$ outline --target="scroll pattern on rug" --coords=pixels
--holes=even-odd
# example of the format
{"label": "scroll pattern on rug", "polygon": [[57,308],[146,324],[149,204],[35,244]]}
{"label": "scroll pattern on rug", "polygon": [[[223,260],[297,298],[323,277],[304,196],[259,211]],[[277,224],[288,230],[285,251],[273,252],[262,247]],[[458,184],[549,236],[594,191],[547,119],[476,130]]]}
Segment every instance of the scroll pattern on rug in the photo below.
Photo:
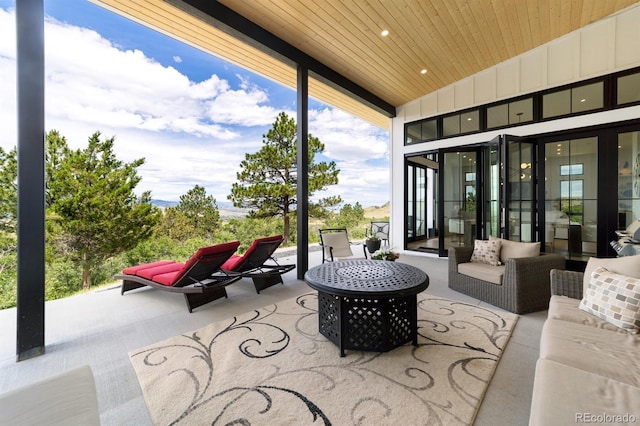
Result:
{"label": "scroll pattern on rug", "polygon": [[385,353],[347,351],[347,356],[340,359],[338,348],[317,332],[317,293],[310,293],[172,338],[130,353],[152,420],[156,424],[260,425],[264,424],[319,425],[471,424],[497,364],[518,316],[447,299],[418,295],[418,346],[406,345]]}

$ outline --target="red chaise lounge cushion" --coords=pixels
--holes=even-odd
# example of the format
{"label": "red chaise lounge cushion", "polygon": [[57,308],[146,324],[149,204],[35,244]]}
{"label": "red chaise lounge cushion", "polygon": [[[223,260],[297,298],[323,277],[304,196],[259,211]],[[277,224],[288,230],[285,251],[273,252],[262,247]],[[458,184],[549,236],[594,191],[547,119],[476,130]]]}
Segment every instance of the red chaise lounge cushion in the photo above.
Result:
{"label": "red chaise lounge cushion", "polygon": [[225,270],[231,271],[235,271],[252,253],[257,248],[260,243],[273,242],[282,240],[282,235],[274,235],[276,236],[265,237],[254,240],[252,244],[242,256],[234,254],[223,264],[221,268]]}
{"label": "red chaise lounge cushion", "polygon": [[200,248],[184,263],[166,260],[149,263],[123,269],[123,274],[134,275],[168,286],[174,285],[182,276],[188,272],[191,268],[201,257],[234,249],[239,245],[238,241]]}

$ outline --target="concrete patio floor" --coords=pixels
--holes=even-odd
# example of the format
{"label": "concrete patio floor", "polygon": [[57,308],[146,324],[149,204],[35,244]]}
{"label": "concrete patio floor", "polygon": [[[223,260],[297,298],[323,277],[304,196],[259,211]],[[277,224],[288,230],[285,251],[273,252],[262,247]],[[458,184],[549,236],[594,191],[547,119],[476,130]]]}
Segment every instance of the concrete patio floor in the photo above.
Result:
{"label": "concrete patio floor", "polygon": [[[95,377],[102,425],[150,425],[151,421],[134,371],[128,357],[130,351],[178,334],[184,333],[223,319],[311,291],[303,281],[297,280],[295,270],[284,276],[286,284],[270,287],[257,295],[250,280],[244,279],[227,287],[229,299],[220,299],[196,309],[190,315],[181,295],[147,288],[120,295],[119,284],[93,292],[54,301],[46,302],[45,355],[16,363],[16,309],[0,310],[0,393],[19,387],[82,365],[90,365]],[[524,425],[528,423],[535,365],[538,356],[540,331],[548,313],[544,311],[521,316],[490,384],[476,420],[475,425]],[[411,264],[424,270],[430,276],[430,285],[426,292],[433,295],[472,303],[487,307],[491,306],[447,288],[447,259],[415,254],[402,254],[399,261]],[[309,253],[309,268],[321,263],[321,252]],[[280,257],[281,263],[295,263],[296,257]]]}

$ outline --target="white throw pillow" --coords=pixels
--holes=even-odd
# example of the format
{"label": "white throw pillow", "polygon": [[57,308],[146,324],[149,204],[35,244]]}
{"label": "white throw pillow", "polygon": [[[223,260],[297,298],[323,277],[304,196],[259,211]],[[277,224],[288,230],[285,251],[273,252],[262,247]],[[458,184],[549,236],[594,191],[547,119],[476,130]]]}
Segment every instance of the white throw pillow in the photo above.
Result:
{"label": "white throw pillow", "polygon": [[474,245],[474,249],[472,254],[471,261],[479,262],[494,266],[500,265],[500,252],[501,242],[497,240],[475,240]]}
{"label": "white throw pillow", "polygon": [[579,306],[580,309],[598,317],[630,333],[636,334],[640,329],[640,279],[626,276],[609,271],[603,267],[598,267],[591,275],[587,290]]}
{"label": "white throw pillow", "polygon": [[510,258],[522,258],[540,256],[540,242],[533,242],[529,243],[525,242],[520,242],[508,240],[492,236],[490,236],[489,240],[497,240],[501,242],[500,260],[503,264]]}

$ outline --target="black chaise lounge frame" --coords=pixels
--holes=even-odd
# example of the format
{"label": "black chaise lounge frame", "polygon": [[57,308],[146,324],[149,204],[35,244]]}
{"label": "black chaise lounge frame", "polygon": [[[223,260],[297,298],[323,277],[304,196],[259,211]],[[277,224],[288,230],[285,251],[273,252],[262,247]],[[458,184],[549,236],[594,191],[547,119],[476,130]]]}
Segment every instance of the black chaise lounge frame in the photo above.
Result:
{"label": "black chaise lounge frame", "polygon": [[220,298],[227,297],[226,286],[242,278],[240,274],[227,272],[221,269],[222,264],[230,258],[237,249],[240,243],[236,241],[201,248],[185,263],[170,261],[161,261],[132,267],[124,269],[122,274],[115,275],[115,279],[122,279],[121,294],[141,287],[148,286],[166,291],[183,294],[190,314],[193,309]]}
{"label": "black chaise lounge frame", "polygon": [[[279,247],[283,240],[283,235],[275,235],[254,240],[252,244],[242,256],[233,254],[222,266],[223,270],[235,273],[239,273],[243,277],[248,277],[252,278],[257,294],[264,289],[277,284],[283,283],[282,274],[290,271],[295,268],[295,264],[287,265],[280,265],[273,256],[275,250]],[[271,260],[272,264],[266,264],[264,263]]]}

